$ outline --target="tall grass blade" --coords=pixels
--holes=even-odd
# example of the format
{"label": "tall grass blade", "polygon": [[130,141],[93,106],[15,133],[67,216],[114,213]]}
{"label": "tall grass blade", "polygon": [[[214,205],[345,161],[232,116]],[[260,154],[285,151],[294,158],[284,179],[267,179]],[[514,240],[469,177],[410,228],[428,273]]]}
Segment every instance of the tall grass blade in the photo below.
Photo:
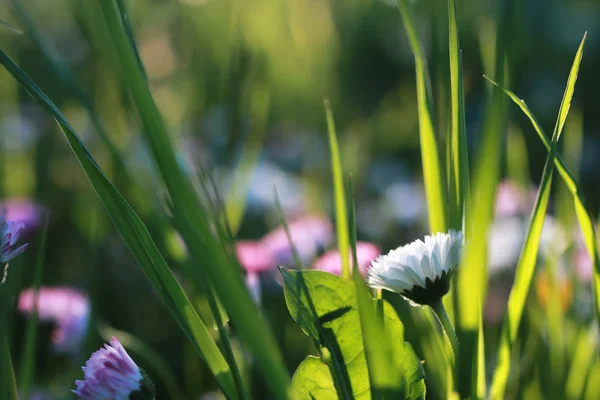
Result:
{"label": "tall grass blade", "polygon": [[575,345],[573,358],[565,385],[565,398],[570,399],[581,399],[584,393],[585,386],[593,361],[597,357],[598,331],[596,326],[592,326],[588,328],[581,330],[578,335]]}
{"label": "tall grass blade", "polygon": [[121,71],[139,115],[155,161],[169,192],[178,219],[182,226],[181,233],[193,259],[203,267],[196,272],[206,276],[215,289],[217,295],[227,310],[233,322],[240,327],[252,326],[254,329],[238,329],[239,336],[256,359],[258,365],[269,378],[265,381],[277,398],[286,398],[290,380],[274,338],[253,301],[243,281],[240,268],[233,263],[223,247],[214,236],[209,225],[206,211],[199,200],[191,183],[180,169],[163,120],[152,97],[143,72],[140,67],[130,40],[123,23],[123,15],[113,0],[101,0],[102,11],[119,58]]}
{"label": "tall grass blade", "polygon": [[447,232],[447,218],[448,208],[446,190],[446,186],[444,182],[444,175],[440,161],[436,136],[434,130],[433,114],[428,87],[428,74],[425,56],[418,39],[413,16],[408,0],[398,0],[398,5],[404,25],[415,60],[418,109],[420,146],[429,219],[429,230],[433,232]]}
{"label": "tall grass blade", "polygon": [[8,342],[6,320],[5,321],[6,315],[2,315],[3,320],[0,320],[0,388],[2,389],[3,395],[8,400],[18,400],[17,389],[13,366],[12,364]]}
{"label": "tall grass blade", "polygon": [[59,110],[41,90],[4,52],[0,50],[0,62],[38,103],[55,118],[93,187],[127,246],[138,262],[185,334],[205,361],[225,393],[233,398],[237,397],[230,369],[212,338],[176,279],[166,264],[142,221],[123,197],[107,178],[77,134]]}
{"label": "tall grass blade", "polygon": [[[540,238],[549,197],[553,170],[556,156],[556,146],[566,119],[572,98],[582,56],[586,37],[585,34],[574,60],[568,80],[567,85],[559,111],[556,125],[553,133],[548,156],[545,165],[538,194],[520,258],[517,267],[515,281],[509,297],[507,314],[502,329],[497,366],[492,383],[491,393],[492,399],[500,399],[504,397],[510,369],[512,345],[515,341],[534,272]],[[518,99],[512,92],[502,88],[505,93],[518,104],[522,104],[522,109],[539,130],[539,125],[523,101]]]}
{"label": "tall grass blade", "polygon": [[85,108],[98,135],[110,154],[115,168],[120,176],[127,184],[131,184],[130,174],[117,147],[106,131],[105,127],[91,99],[78,85],[75,76],[68,65],[61,57],[51,44],[46,41],[38,29],[30,14],[22,3],[22,0],[11,0],[12,10],[26,34],[33,43],[39,50],[63,85]]}
{"label": "tall grass blade", "polygon": [[336,223],[338,247],[342,261],[342,276],[349,279],[351,275],[349,260],[349,254],[350,250],[348,232],[348,225],[344,189],[342,167],[332,110],[328,99],[325,99],[324,102],[326,115],[331,156],[331,162],[335,199],[336,219]]}
{"label": "tall grass blade", "polygon": [[226,215],[232,234],[235,235],[239,230],[244,214],[247,196],[252,180],[252,176],[259,161],[259,157],[261,152],[265,133],[269,109],[270,95],[269,88],[263,83],[258,83],[252,90],[250,94],[250,115],[252,119],[250,132],[244,146],[231,183],[226,202]]}
{"label": "tall grass blade", "polygon": [[359,272],[358,267],[356,248],[356,232],[355,209],[352,179],[350,175],[349,185],[350,219],[350,231],[353,260],[353,279],[356,292],[360,321],[370,380],[372,399],[396,399],[402,397],[402,381],[395,372],[395,367],[393,357],[393,351],[389,345],[390,341],[386,336],[381,315],[377,312],[376,307],[383,306],[383,299],[373,299],[368,288]]}
{"label": "tall grass blade", "polygon": [[34,272],[33,287],[34,294],[33,305],[33,310],[27,325],[25,337],[25,345],[22,356],[19,378],[19,389],[22,398],[27,399],[30,389],[33,384],[36,364],[36,343],[38,323],[38,298],[42,280],[43,272],[46,243],[48,227],[48,215],[46,215],[42,229],[36,256],[36,263]]}
{"label": "tall grass blade", "polygon": [[[456,367],[456,389],[462,397],[469,397],[478,384],[476,380],[483,366],[479,342],[479,331],[481,324],[481,309],[486,291],[487,234],[492,218],[496,184],[499,179],[504,129],[506,125],[507,113],[507,101],[499,90],[493,90],[489,98],[482,133],[482,139],[475,164],[473,184],[473,199],[465,218],[465,239],[468,244],[461,265],[458,269],[455,280],[456,285],[455,306],[457,335],[461,344]],[[503,4],[501,19],[496,37],[495,58],[495,69],[503,81],[508,79],[508,64],[506,60],[506,44],[510,26],[510,19],[513,3],[509,0]]]}
{"label": "tall grass blade", "polygon": [[451,227],[455,229],[461,229],[463,224],[463,215],[465,207],[465,199],[468,189],[468,168],[465,119],[464,104],[464,89],[462,73],[462,63],[458,35],[458,29],[456,19],[456,7],[455,0],[448,0],[449,32],[449,48],[451,103],[451,132],[449,140],[451,149],[452,183],[454,187],[448,191],[454,195],[450,202],[451,207],[450,214]]}

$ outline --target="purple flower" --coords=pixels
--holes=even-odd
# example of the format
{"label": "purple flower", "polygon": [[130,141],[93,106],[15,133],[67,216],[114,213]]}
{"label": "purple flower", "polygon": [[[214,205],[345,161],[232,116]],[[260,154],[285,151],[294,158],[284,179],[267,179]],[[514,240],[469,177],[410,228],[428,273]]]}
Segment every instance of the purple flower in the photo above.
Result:
{"label": "purple flower", "polygon": [[[372,261],[376,259],[380,254],[380,248],[374,244],[367,242],[359,242],[356,243],[358,269],[362,276],[366,276],[368,267],[370,266]],[[341,266],[342,262],[339,250],[331,250],[326,253],[316,261],[313,267],[314,269],[327,272],[338,275],[341,275]],[[350,264],[352,268],[353,262],[352,255],[350,250]]]}
{"label": "purple flower", "polygon": [[[55,351],[59,353],[73,353],[78,351],[88,329],[90,314],[90,306],[88,296],[81,292],[71,288],[65,287],[43,287],[39,290],[37,304],[38,316],[41,321],[46,321],[56,323],[56,328],[52,334],[52,341]],[[34,308],[35,294],[33,289],[29,288],[20,292],[18,303],[18,310],[27,314],[31,314]]]}
{"label": "purple flower", "polygon": [[72,391],[80,398],[90,400],[128,400],[131,393],[142,390],[142,381],[144,377],[140,369],[130,357],[117,339],[113,337],[110,342],[110,346],[106,343],[104,347],[93,353],[83,369],[84,373],[84,380],[79,380],[75,381],[77,389]]}
{"label": "purple flower", "polygon": [[[332,242],[334,237],[333,226],[327,217],[320,215],[308,215],[295,220],[289,224],[289,229],[290,235],[301,259],[305,263],[311,261],[317,254],[320,250],[325,248]],[[263,246],[272,256],[277,264],[293,264],[293,258],[291,248],[285,231],[283,227],[279,227],[264,237],[261,241]]]}
{"label": "purple flower", "polygon": [[0,227],[2,236],[0,246],[0,262],[7,263],[12,259],[24,252],[28,245],[27,243],[17,248],[17,243],[22,235],[25,228],[25,225],[21,222],[10,221],[4,218],[4,216],[0,216]]}

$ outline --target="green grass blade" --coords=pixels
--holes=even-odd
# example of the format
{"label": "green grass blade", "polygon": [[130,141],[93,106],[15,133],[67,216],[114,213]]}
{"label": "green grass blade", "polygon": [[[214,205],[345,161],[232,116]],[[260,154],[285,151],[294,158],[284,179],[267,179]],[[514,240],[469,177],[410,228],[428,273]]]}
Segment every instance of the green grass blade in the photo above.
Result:
{"label": "green grass blade", "polygon": [[331,163],[333,179],[333,183],[335,196],[336,223],[338,247],[342,261],[342,276],[348,279],[351,275],[349,257],[350,248],[349,244],[347,216],[344,189],[342,167],[332,110],[328,99],[325,99],[324,102],[326,115],[331,156]]}
{"label": "green grass blade", "polygon": [[449,140],[451,149],[451,173],[453,177],[451,181],[453,186],[449,191],[455,197],[450,201],[451,207],[450,214],[451,226],[455,229],[461,229],[463,224],[463,215],[465,207],[465,198],[468,192],[468,168],[464,103],[464,89],[462,73],[462,62],[460,51],[456,18],[456,7],[455,0],[448,0],[449,32],[449,48],[451,103],[451,131]]}
{"label": "green grass blade", "polygon": [[565,386],[565,390],[566,398],[571,399],[581,399],[585,388],[585,384],[593,362],[597,355],[597,351],[594,351],[598,344],[598,332],[596,326],[592,326],[587,329],[581,330],[578,335],[575,346],[573,358]]}
{"label": "green grass blade", "polygon": [[379,399],[395,399],[401,397],[402,380],[397,378],[393,357],[393,352],[390,348],[388,339],[385,334],[383,321],[376,309],[383,300],[379,299],[373,300],[369,290],[358,270],[356,247],[356,232],[355,209],[352,179],[350,175],[349,185],[350,219],[350,229],[353,260],[353,279],[356,292],[361,328],[367,361],[371,387],[372,398]]}
{"label": "green grass blade", "polygon": [[520,185],[523,190],[526,190],[531,184],[530,167],[525,138],[521,129],[515,125],[511,125],[508,130],[507,147],[511,150],[507,153],[506,168],[508,178]]}
{"label": "green grass blade", "polygon": [[168,189],[178,221],[182,227],[181,233],[192,257],[199,267],[197,272],[206,276],[215,289],[217,296],[227,310],[231,319],[237,326],[244,327],[252,326],[254,329],[241,329],[237,331],[242,341],[247,345],[265,376],[270,377],[265,381],[277,398],[286,398],[290,380],[277,344],[265,321],[261,316],[243,281],[240,268],[233,263],[222,245],[214,236],[208,223],[208,216],[193,187],[178,165],[172,145],[162,118],[153,99],[129,37],[126,31],[120,9],[113,0],[102,0],[101,4],[104,17],[119,59],[121,72],[139,115],[156,164]]}
{"label": "green grass blade", "polygon": [[447,232],[447,209],[446,186],[444,182],[444,176],[441,165],[436,136],[434,130],[433,114],[428,91],[428,75],[425,57],[416,32],[413,16],[407,0],[398,0],[398,6],[415,60],[418,109],[420,146],[429,219],[429,230],[433,232]]}
{"label": "green grass blade", "polygon": [[27,91],[36,100],[52,115],[60,126],[85,173],[124,241],[179,324],[183,331],[204,359],[225,393],[233,398],[237,398],[231,372],[228,366],[206,327],[200,319],[193,306],[162,257],[144,224],[127,202],[104,174],[77,134],[59,110],[39,88],[4,52],[0,51],[0,62]]}
{"label": "green grass blade", "polygon": [[280,221],[284,229],[292,254],[296,268],[300,270],[304,270],[304,266],[292,237],[283,211],[281,205],[276,187],[274,187],[274,195],[276,207]]}
{"label": "green grass blade", "polygon": [[18,400],[17,388],[10,353],[8,342],[7,327],[5,321],[6,316],[2,315],[3,319],[0,322],[0,388],[2,389],[3,395],[8,400]]}
{"label": "green grass blade", "polygon": [[38,298],[42,280],[43,272],[46,243],[48,227],[48,216],[46,215],[42,230],[36,257],[36,263],[34,272],[33,287],[34,294],[33,305],[33,310],[27,325],[25,337],[25,345],[22,356],[19,378],[19,388],[22,398],[27,399],[31,387],[33,383],[36,364],[36,343],[38,323]]}
{"label": "green grass blade", "polygon": [[52,46],[44,39],[43,35],[39,32],[35,23],[26,9],[21,0],[11,0],[11,3],[13,12],[29,38],[39,50],[63,85],[84,107],[88,113],[91,121],[98,135],[110,154],[117,171],[127,184],[131,183],[130,174],[117,147],[108,134],[90,98],[77,84],[77,80],[66,62],[60,56]]}
{"label": "green grass blade", "polygon": [[[517,267],[515,281],[509,297],[507,314],[502,329],[497,366],[492,383],[491,393],[492,399],[500,399],[504,397],[510,369],[512,345],[515,341],[534,272],[540,238],[549,197],[553,170],[556,156],[556,144],[560,136],[571,102],[582,56],[585,39],[585,35],[576,54],[568,79],[567,85],[560,108],[550,147],[529,228]],[[537,130],[541,128],[523,101],[518,99],[510,90],[502,89],[514,101],[518,103],[533,123]]]}
{"label": "green grass blade", "polygon": [[[472,190],[474,199],[465,216],[465,239],[468,245],[456,275],[455,316],[457,336],[460,342],[460,350],[457,358],[456,377],[456,390],[464,397],[470,397],[473,389],[481,391],[482,387],[476,380],[483,370],[479,330],[482,323],[481,309],[483,305],[487,288],[487,237],[492,218],[496,187],[500,174],[501,158],[503,146],[503,133],[506,127],[507,111],[507,100],[500,90],[493,90],[488,100],[487,109],[482,131],[482,137],[475,165]],[[502,4],[502,14],[496,38],[495,51],[495,69],[503,81],[508,79],[508,64],[506,60],[507,40],[510,30],[511,0]]]}
{"label": "green grass blade", "polygon": [[118,338],[127,351],[132,353],[146,364],[152,368],[152,375],[158,378],[164,385],[169,399],[176,400],[182,400],[186,399],[178,384],[177,378],[171,370],[171,368],[161,355],[155,351],[152,347],[136,336],[124,331],[116,329],[104,324],[99,324],[98,330],[103,340],[108,341],[114,336]]}
{"label": "green grass blade", "polygon": [[227,193],[226,210],[227,221],[234,236],[238,232],[243,218],[248,191],[252,180],[252,176],[258,163],[266,130],[267,119],[269,110],[270,94],[269,90],[265,84],[257,84],[250,94],[250,115],[252,119],[252,126],[247,140],[244,146],[231,183],[229,192]]}

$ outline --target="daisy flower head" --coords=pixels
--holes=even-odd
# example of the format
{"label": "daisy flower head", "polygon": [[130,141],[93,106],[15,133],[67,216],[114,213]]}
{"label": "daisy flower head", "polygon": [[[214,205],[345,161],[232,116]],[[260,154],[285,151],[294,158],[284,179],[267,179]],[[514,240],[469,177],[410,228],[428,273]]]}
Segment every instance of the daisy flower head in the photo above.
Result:
{"label": "daisy flower head", "polygon": [[383,289],[398,293],[412,302],[421,305],[431,305],[437,303],[449,290],[451,277],[459,263],[464,239],[463,232],[451,230],[447,233],[437,233],[425,236],[424,241],[418,240],[391,251],[386,255],[376,258],[368,272],[368,282],[370,287],[377,289]]}

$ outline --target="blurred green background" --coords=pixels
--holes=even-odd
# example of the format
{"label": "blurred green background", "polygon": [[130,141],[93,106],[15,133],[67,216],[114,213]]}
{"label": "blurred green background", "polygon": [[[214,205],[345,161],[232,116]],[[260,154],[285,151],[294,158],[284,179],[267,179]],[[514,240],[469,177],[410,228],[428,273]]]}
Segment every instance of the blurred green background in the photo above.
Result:
{"label": "blurred green background", "polygon": [[[193,174],[201,167],[210,170],[221,193],[227,198],[239,193],[246,199],[237,239],[257,239],[277,225],[272,186],[276,185],[288,218],[319,210],[333,216],[330,164],[323,99],[331,99],[345,171],[355,177],[359,239],[376,242],[384,252],[426,232],[425,204],[422,193],[414,61],[394,0],[134,0],[127,2],[135,37],[151,90],[179,152],[181,164]],[[87,290],[93,297],[95,319],[136,335],[154,348],[166,360],[188,398],[197,398],[215,385],[141,272],[118,236],[54,121],[40,109],[4,70],[0,70],[0,194],[5,198],[16,196],[35,199],[51,211],[44,278],[45,285],[70,285]],[[61,109],[113,181],[138,211],[176,272],[185,264],[185,251],[174,231],[166,229],[165,191],[152,164],[132,104],[114,66],[116,61],[100,28],[95,1],[29,0],[20,2],[33,21],[47,48],[41,49],[28,36],[0,26],[0,45],[33,79]],[[583,134],[581,152],[577,156],[581,186],[594,216],[599,204],[600,103],[597,98],[600,37],[600,2],[592,0],[527,0],[514,3],[507,46],[511,90],[525,100],[548,132],[553,125],[574,54],[585,31],[589,34],[572,110],[575,120],[566,128]],[[464,73],[468,143],[473,158],[476,154],[490,86],[481,75],[492,72],[496,27],[503,1],[462,1],[457,3]],[[443,0],[413,1],[419,34],[428,59],[438,135],[446,134],[448,98],[447,4]],[[511,106],[509,127],[512,137],[505,151],[504,176],[539,180],[547,153],[524,116]],[[279,286],[264,289],[263,306],[292,372],[312,346],[288,315]],[[89,351],[72,361],[41,351],[37,385],[63,387],[80,375],[79,369]],[[78,92],[69,80],[83,90],[133,176],[124,178],[103,142]],[[22,23],[8,1],[0,4],[0,20],[22,29]],[[34,252],[28,252],[19,262],[24,287],[31,281]],[[53,67],[43,51],[68,66],[71,76]],[[238,181],[232,171],[248,165],[248,175]],[[101,339],[91,334],[87,350],[95,349]],[[521,139],[525,142],[527,158],[520,157]],[[167,398],[161,383],[158,398]],[[207,304],[198,304],[208,317]]]}

